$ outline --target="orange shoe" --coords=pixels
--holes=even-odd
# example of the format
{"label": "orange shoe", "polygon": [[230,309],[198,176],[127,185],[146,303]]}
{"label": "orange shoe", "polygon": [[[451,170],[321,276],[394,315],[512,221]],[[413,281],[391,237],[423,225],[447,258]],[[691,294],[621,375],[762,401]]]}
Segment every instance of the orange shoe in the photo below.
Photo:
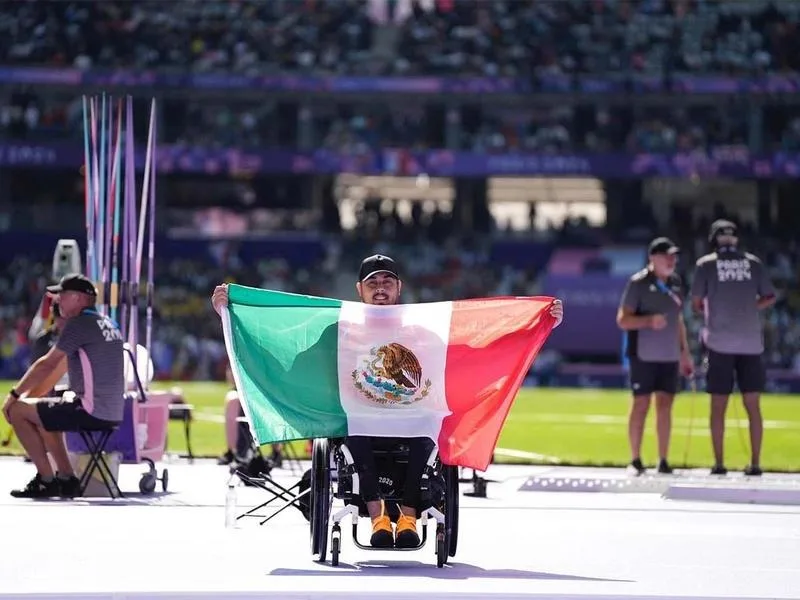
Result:
{"label": "orange shoe", "polygon": [[398,548],[412,548],[420,545],[420,538],[417,532],[416,525],[416,518],[412,516],[406,515],[401,513],[396,524],[396,533],[395,546]]}
{"label": "orange shoe", "polygon": [[370,546],[380,548],[391,548],[394,543],[394,539],[391,521],[385,510],[385,504],[381,500],[381,514],[372,519],[372,532],[370,540]]}

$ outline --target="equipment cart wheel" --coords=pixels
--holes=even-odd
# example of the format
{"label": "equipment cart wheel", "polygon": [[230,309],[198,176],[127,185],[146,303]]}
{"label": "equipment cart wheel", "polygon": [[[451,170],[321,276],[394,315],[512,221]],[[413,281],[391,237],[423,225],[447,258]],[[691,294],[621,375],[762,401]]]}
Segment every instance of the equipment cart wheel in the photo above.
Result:
{"label": "equipment cart wheel", "polygon": [[156,487],[156,483],[158,480],[157,473],[154,462],[149,459],[144,459],[144,462],[148,464],[148,471],[142,474],[139,484],[139,489],[142,494],[148,495],[153,493]]}

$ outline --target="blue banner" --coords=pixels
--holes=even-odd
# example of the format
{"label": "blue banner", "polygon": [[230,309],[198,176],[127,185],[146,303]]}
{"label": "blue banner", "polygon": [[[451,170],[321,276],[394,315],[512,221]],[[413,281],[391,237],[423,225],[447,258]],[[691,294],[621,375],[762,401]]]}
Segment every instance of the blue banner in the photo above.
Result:
{"label": "blue banner", "polygon": [[[342,154],[330,151],[300,152],[289,150],[249,150],[233,148],[224,149],[161,145],[157,151],[157,171],[162,174],[175,173],[241,176],[264,174],[322,174],[355,173],[369,175],[415,176],[421,174],[444,177],[457,176],[485,177],[490,176],[588,176],[605,178],[614,177],[661,177],[796,178],[800,173],[800,154],[753,155],[745,150],[718,149],[710,152],[677,153],[670,155],[642,153],[622,154],[576,154],[554,155],[520,154],[488,154],[437,150],[417,152],[399,149],[387,149],[355,155]],[[78,142],[55,141],[46,143],[0,142],[0,166],[35,168],[79,168],[84,160],[82,144]],[[140,144],[135,161],[140,169],[144,163],[144,144]]]}
{"label": "blue banner", "polygon": [[717,75],[672,74],[668,77],[632,74],[626,75],[583,75],[579,77],[568,75],[546,75],[536,79],[476,77],[389,77],[362,76],[249,75],[205,73],[120,70],[83,70],[71,68],[0,66],[0,83],[10,85],[14,84],[140,88],[144,90],[214,90],[311,93],[356,93],[470,94],[586,93],[591,94],[649,93],[704,94],[761,94],[794,93],[800,91],[800,74],[767,74],[757,77]]}

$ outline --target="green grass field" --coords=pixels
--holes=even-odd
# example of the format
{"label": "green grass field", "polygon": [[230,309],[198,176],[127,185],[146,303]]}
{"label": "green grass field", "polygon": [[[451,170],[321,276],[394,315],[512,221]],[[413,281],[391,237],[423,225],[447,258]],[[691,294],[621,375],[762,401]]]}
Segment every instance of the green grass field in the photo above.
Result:
{"label": "green grass field", "polygon": [[[556,463],[570,465],[623,466],[628,463],[627,426],[628,394],[620,390],[562,389],[522,389],[506,422],[498,444],[497,462]],[[762,401],[765,429],[762,464],[766,471],[800,471],[800,397],[787,395],[766,395]],[[676,467],[684,466],[684,456],[688,445],[687,466],[709,467],[712,459],[708,426],[708,397],[703,394],[681,394],[676,402],[673,414],[673,430],[670,460]],[[187,402],[195,406],[192,434],[193,452],[198,456],[218,456],[224,449],[223,400],[227,387],[221,383],[193,383],[175,383],[182,388]],[[726,462],[729,469],[742,469],[749,461],[749,442],[746,417],[740,400],[734,397],[729,408],[726,432]],[[648,465],[656,461],[654,410],[650,412],[642,456]],[[184,453],[186,449],[182,423],[174,420],[170,424],[168,446],[170,452]],[[14,442],[0,452],[19,453],[21,448]],[[159,382],[152,385],[156,389],[167,389],[174,384]],[[8,425],[3,422],[0,426],[0,436],[5,439]],[[7,390],[14,382],[0,382]]]}

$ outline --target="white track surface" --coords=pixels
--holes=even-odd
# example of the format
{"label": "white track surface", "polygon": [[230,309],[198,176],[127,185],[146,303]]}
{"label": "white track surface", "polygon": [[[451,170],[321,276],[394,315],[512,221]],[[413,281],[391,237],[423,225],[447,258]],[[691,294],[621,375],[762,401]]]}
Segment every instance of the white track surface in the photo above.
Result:
{"label": "white track surface", "polygon": [[[341,565],[336,568],[311,561],[308,525],[297,510],[291,508],[263,527],[254,519],[241,519],[239,529],[224,529],[224,500],[228,469],[206,462],[169,464],[170,492],[142,498],[136,491],[142,466],[122,465],[121,485],[127,500],[29,501],[12,499],[7,491],[24,484],[33,474],[32,466],[14,458],[0,458],[0,529],[4,542],[0,557],[0,597],[103,598],[351,598],[395,599],[506,598],[800,598],[800,507],[664,500],[659,493],[570,492],[518,491],[530,475],[567,472],[549,467],[492,467],[486,476],[499,482],[489,484],[487,499],[462,496],[460,540],[457,556],[443,569],[436,569],[432,540],[420,552],[361,552],[350,543],[349,527],[344,527]],[[240,488],[240,513],[267,498],[260,491]],[[297,478],[286,474],[277,476],[289,483]],[[367,522],[362,522],[362,539],[367,539]]]}

